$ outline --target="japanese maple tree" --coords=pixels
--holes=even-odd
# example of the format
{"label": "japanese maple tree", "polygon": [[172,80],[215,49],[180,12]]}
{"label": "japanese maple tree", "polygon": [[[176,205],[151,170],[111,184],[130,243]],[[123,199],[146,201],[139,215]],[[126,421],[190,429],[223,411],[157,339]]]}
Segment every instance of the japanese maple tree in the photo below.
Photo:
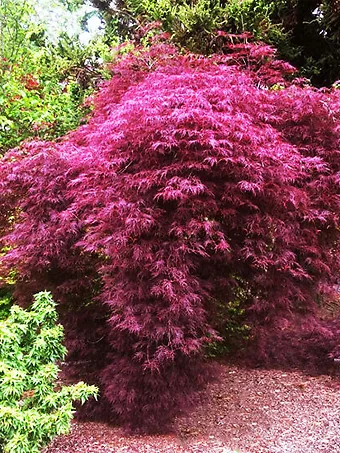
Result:
{"label": "japanese maple tree", "polygon": [[[228,303],[240,289],[244,295],[242,302],[255,338],[261,338],[267,328],[285,329],[292,319],[315,320],[316,295],[326,292],[338,272],[339,202],[339,93],[335,90],[317,90],[300,81],[287,81],[294,68],[275,59],[273,48],[248,43],[229,46],[225,54],[210,57],[179,55],[173,47],[158,43],[149,49],[136,49],[118,60],[112,68],[112,77],[97,96],[92,120],[58,142],[30,142],[8,153],[1,161],[0,197],[2,258],[1,271],[3,277],[14,271],[16,275],[16,296],[23,301],[41,287],[52,290],[62,313],[72,357],[83,359],[86,368],[101,385],[103,411],[109,408],[129,429],[163,429],[179,409],[189,403],[196,388],[205,382],[207,367],[203,358],[204,346],[219,338],[214,328],[215,304]],[[267,354],[261,346],[258,354]]]}

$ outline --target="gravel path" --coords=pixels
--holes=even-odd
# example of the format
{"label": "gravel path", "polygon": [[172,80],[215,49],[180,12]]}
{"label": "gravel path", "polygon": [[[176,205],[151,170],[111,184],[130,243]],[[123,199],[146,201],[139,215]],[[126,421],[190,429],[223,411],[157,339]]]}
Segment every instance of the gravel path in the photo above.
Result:
{"label": "gravel path", "polygon": [[297,372],[286,372],[278,370],[252,370],[231,366],[220,365],[220,379],[209,386],[206,392],[202,393],[201,404],[187,416],[179,418],[176,422],[174,433],[160,436],[124,436],[120,428],[97,423],[85,423],[73,422],[72,434],[55,440],[44,453],[215,453],[230,453],[236,451],[242,453],[340,453],[340,377],[321,376],[313,377]]}

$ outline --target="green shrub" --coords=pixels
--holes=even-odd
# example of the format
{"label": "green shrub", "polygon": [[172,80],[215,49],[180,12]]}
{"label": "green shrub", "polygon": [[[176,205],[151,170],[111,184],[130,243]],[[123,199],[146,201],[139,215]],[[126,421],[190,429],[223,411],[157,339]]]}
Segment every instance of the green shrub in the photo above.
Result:
{"label": "green shrub", "polygon": [[275,6],[275,2],[268,0],[235,0],[223,1],[199,0],[195,1],[189,0],[176,1],[172,0],[126,0],[126,4],[132,15],[136,15],[148,21],[161,21],[163,26],[164,30],[171,33],[173,41],[195,52],[208,54],[215,51],[215,30],[222,30],[233,33],[251,32],[258,39],[262,39],[279,47],[288,40],[281,25],[273,23],[272,18]]}
{"label": "green shrub", "polygon": [[234,277],[235,285],[230,299],[227,303],[225,300],[215,300],[214,309],[214,315],[213,326],[220,337],[220,341],[214,341],[206,346],[205,351],[205,355],[211,358],[225,356],[235,352],[245,346],[251,335],[251,328],[246,322],[246,312],[245,307],[251,295],[250,288],[244,280],[236,276]]}
{"label": "green shrub", "polygon": [[75,128],[85,119],[90,110],[84,103],[85,99],[94,91],[103,78],[108,77],[108,72],[103,63],[111,59],[110,48],[100,36],[85,46],[76,36],[69,37],[65,32],[55,36],[55,42],[51,42],[46,24],[42,23],[35,11],[38,1],[32,0],[0,0],[0,7],[0,155],[17,146],[24,140],[32,138],[53,139],[63,135]]}
{"label": "green shrub", "polygon": [[7,318],[0,322],[0,451],[6,453],[37,453],[57,435],[69,433],[70,424],[74,411],[72,402],[77,400],[83,403],[91,396],[97,397],[97,387],[87,385],[82,382],[71,386],[63,386],[58,381],[58,373],[59,369],[55,362],[65,356],[66,350],[62,344],[63,336],[63,328],[56,323],[57,315],[51,295],[47,292],[42,292],[34,295],[34,302],[30,311],[26,311],[18,306],[13,305]]}
{"label": "green shrub", "polygon": [[12,303],[12,299],[11,294],[8,288],[0,288],[0,320],[2,320],[8,316]]}

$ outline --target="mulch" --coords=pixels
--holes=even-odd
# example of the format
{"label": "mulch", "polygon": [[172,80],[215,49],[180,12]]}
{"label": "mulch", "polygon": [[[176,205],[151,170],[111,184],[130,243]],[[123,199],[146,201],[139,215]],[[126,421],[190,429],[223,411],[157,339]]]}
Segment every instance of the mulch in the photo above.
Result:
{"label": "mulch", "polygon": [[176,419],[173,432],[166,435],[150,436],[126,436],[120,427],[92,422],[82,422],[74,421],[70,435],[55,439],[43,453],[228,453],[340,453],[340,377],[327,375],[311,376],[298,371],[247,369],[238,366],[219,364],[219,380],[210,384],[200,396],[200,400],[196,407],[186,415]]}

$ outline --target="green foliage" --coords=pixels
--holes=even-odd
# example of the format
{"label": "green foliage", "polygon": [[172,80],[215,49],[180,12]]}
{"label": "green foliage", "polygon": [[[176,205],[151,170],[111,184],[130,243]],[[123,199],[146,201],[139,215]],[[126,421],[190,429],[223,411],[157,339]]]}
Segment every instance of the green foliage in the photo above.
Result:
{"label": "green foliage", "polygon": [[97,387],[89,386],[81,382],[72,386],[62,386],[58,381],[58,366],[54,363],[65,356],[66,350],[62,344],[63,336],[63,330],[61,326],[56,324],[57,316],[54,303],[49,292],[42,292],[36,294],[30,311],[25,311],[17,305],[13,305],[7,318],[0,321],[0,451],[7,453],[37,453],[56,436],[69,432],[70,424],[74,411],[72,401],[79,401],[83,403],[91,396],[97,396]]}
{"label": "green foliage", "polygon": [[12,305],[12,296],[8,288],[0,288],[0,320],[1,320],[5,318],[9,315],[10,309]]}
{"label": "green foliage", "polygon": [[84,100],[96,87],[100,80],[107,77],[107,71],[101,69],[100,64],[103,60],[109,61],[110,57],[109,47],[99,40],[96,44],[92,44],[83,49],[80,44],[72,44],[64,37],[55,49],[50,46],[28,50],[27,57],[22,59],[17,63],[11,64],[5,60],[0,60],[0,154],[11,148],[16,146],[25,139],[32,137],[38,137],[42,139],[52,139],[62,135],[78,126],[81,120],[90,110],[84,106]]}
{"label": "green foliage", "polygon": [[286,39],[281,26],[272,23],[271,18],[274,7],[274,2],[267,0],[235,0],[223,1],[199,0],[195,1],[151,0],[127,0],[127,4],[132,14],[141,16],[150,21],[161,21],[165,30],[171,33],[174,41],[196,52],[210,53],[214,50],[215,30],[222,30],[233,33],[251,32],[256,38],[274,42],[278,44]]}
{"label": "green foliage", "polygon": [[110,50],[108,45],[100,38],[86,46],[82,45],[76,37],[71,38],[65,33],[60,35],[56,45],[51,45],[46,36],[44,26],[37,24],[37,20],[31,20],[34,16],[34,1],[0,0],[0,46],[1,50],[0,67],[0,154],[29,138],[54,139],[77,127],[89,110],[84,104],[84,100],[97,86],[99,82],[109,74],[101,66],[103,62],[110,60]]}
{"label": "green foliage", "polygon": [[30,20],[34,10],[32,0],[0,0],[0,54],[2,59],[11,63],[17,62],[21,57],[25,57],[26,51],[26,47],[25,43],[34,39],[34,37],[39,35],[41,31],[41,27]]}
{"label": "green foliage", "polygon": [[195,52],[209,54],[220,49],[214,35],[215,29],[238,34],[247,31],[252,33],[256,39],[262,40],[278,49],[280,58],[288,61],[301,70],[301,75],[311,79],[312,83],[318,86],[331,85],[340,78],[340,2],[336,0],[290,0],[133,0],[116,0],[118,11],[111,9],[109,0],[91,0],[93,5],[106,13],[108,24],[113,23],[113,17],[117,21],[120,36],[131,38],[131,30],[141,31],[145,22],[161,21],[165,31],[171,33],[174,42]]}
{"label": "green foliage", "polygon": [[312,82],[318,85],[330,85],[336,80],[340,78],[340,7],[331,0],[310,2],[306,4],[305,0],[296,0],[289,2],[282,0],[183,0],[179,1],[169,0],[126,0],[126,4],[132,15],[137,17],[140,22],[160,21],[163,25],[164,30],[170,33],[174,42],[195,52],[208,54],[221,50],[215,35],[216,30],[237,34],[245,32],[250,32],[256,40],[264,41],[278,49],[280,58],[290,61],[293,65],[301,69],[301,76],[311,78]]}
{"label": "green foliage", "polygon": [[246,312],[245,308],[250,297],[251,293],[246,281],[238,277],[234,277],[235,283],[235,287],[232,293],[231,299],[227,302],[223,300],[215,300],[214,327],[220,337],[220,341],[210,343],[206,348],[205,352],[207,357],[214,357],[225,356],[230,354],[238,349],[243,347],[250,337],[250,327],[246,323]]}
{"label": "green foliage", "polygon": [[9,148],[17,146],[21,141],[30,137],[39,137],[45,139],[53,138],[63,134],[77,126],[85,111],[79,107],[79,98],[73,97],[72,86],[58,82],[58,74],[53,73],[53,68],[45,72],[49,59],[47,55],[37,54],[32,56],[31,63],[27,65],[10,67],[6,62],[0,62],[2,69],[0,73],[0,153],[4,152]]}
{"label": "green foliage", "polygon": [[286,44],[286,48],[280,51],[284,58],[289,58],[294,65],[301,69],[301,75],[310,78],[313,84],[319,86],[330,85],[340,78],[340,2],[332,0],[313,0],[315,1],[297,0],[289,1],[279,0],[275,5],[272,16],[273,22],[282,24],[285,31],[290,37]]}

